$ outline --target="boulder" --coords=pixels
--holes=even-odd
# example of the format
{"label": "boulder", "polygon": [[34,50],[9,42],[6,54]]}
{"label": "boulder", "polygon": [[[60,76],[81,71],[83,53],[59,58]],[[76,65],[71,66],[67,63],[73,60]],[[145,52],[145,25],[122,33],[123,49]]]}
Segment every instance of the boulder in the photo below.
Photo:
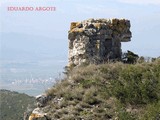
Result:
{"label": "boulder", "polygon": [[36,96],[37,106],[37,107],[41,107],[45,106],[45,105],[50,98],[50,96],[48,96],[45,94],[41,95]]}

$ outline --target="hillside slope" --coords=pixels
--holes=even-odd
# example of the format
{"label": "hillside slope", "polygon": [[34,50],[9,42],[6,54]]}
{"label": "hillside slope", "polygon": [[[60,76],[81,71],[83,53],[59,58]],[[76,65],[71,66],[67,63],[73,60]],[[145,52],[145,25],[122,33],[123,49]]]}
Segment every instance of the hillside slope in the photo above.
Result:
{"label": "hillside slope", "polygon": [[96,65],[83,66],[75,69],[69,73],[67,78],[58,82],[49,90],[45,93],[52,98],[47,103],[45,106],[40,108],[45,114],[46,112],[49,119],[54,120],[112,120],[159,120],[160,118],[160,60],[154,61],[156,62],[131,64],[115,63]]}
{"label": "hillside slope", "polygon": [[25,110],[26,112],[28,105],[33,106],[34,102],[35,102],[35,98],[33,97],[31,97],[25,94],[23,94],[16,92],[5,90],[0,90],[0,120],[23,120],[23,115]]}

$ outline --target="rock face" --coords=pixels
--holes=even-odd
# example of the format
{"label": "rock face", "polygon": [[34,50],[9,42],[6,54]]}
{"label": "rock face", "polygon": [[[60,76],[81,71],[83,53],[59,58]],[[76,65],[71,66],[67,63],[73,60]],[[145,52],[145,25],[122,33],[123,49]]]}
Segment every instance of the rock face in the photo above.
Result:
{"label": "rock face", "polygon": [[[44,113],[43,108],[46,104],[51,98],[52,97],[45,95],[47,94],[44,94],[36,96],[37,108],[34,109],[30,115],[28,119],[29,120],[51,120],[47,117],[47,113]],[[24,120],[27,120],[27,118],[24,118]]]}
{"label": "rock face", "polygon": [[44,94],[42,95],[40,95],[36,96],[37,105],[38,107],[42,107],[45,106],[46,102],[50,99],[50,97]]}
{"label": "rock face", "polygon": [[121,42],[127,42],[131,40],[130,24],[130,20],[120,19],[91,19],[80,22],[72,22],[71,25],[68,36],[69,42],[69,65],[67,66],[76,66],[80,65],[85,62],[90,63],[102,63],[111,60],[121,59],[122,50],[121,49]]}

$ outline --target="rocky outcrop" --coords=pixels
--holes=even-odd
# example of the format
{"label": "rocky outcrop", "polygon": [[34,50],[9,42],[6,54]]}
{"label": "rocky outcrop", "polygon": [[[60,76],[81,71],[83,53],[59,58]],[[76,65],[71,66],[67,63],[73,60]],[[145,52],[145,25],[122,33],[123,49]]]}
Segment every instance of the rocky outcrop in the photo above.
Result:
{"label": "rocky outcrop", "polygon": [[[43,109],[45,109],[42,107],[45,107],[47,102],[51,99],[51,97],[46,95],[47,94],[44,94],[36,96],[37,108],[34,109],[30,115],[28,119],[29,120],[35,120],[33,119],[40,120],[50,120],[47,115],[47,113],[45,113]],[[26,120],[25,118],[24,120]]]}
{"label": "rocky outcrop", "polygon": [[121,47],[121,42],[127,42],[131,40],[130,24],[130,20],[120,19],[91,19],[80,22],[72,22],[71,25],[68,36],[69,42],[69,65],[67,66],[77,66],[87,62],[88,63],[100,63],[105,62],[109,60],[121,59],[122,52]]}
{"label": "rocky outcrop", "polygon": [[37,106],[37,107],[41,107],[45,106],[45,105],[50,98],[50,96],[45,95],[47,94],[44,94],[36,96]]}

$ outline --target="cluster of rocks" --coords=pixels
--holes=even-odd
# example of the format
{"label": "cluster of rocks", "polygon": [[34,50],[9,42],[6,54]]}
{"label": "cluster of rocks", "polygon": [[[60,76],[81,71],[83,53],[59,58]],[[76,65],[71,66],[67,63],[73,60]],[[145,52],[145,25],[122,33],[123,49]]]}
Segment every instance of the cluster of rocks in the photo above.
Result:
{"label": "cluster of rocks", "polygon": [[[63,99],[62,97],[58,98],[60,97],[56,97],[52,98],[52,97],[45,94],[40,95],[36,96],[36,108],[31,111],[30,114],[30,116],[29,114],[27,118],[26,116],[24,120],[51,120],[51,116],[52,115],[48,114],[51,109],[51,105],[50,107],[51,103],[52,105],[57,104],[55,105],[60,105],[63,100]],[[47,104],[47,102],[50,102],[50,104]],[[53,112],[52,114],[54,114]]]}
{"label": "cluster of rocks", "polygon": [[44,107],[47,102],[48,101],[52,98],[51,97],[46,95],[47,94],[44,94],[36,96],[37,106],[37,107],[41,108],[39,107]]}
{"label": "cluster of rocks", "polygon": [[72,22],[71,25],[68,36],[69,42],[69,65],[67,66],[78,66],[82,64],[83,63],[98,63],[107,62],[108,60],[112,60],[121,59],[122,52],[121,47],[121,42],[127,42],[131,40],[130,24],[130,20],[120,19],[90,19],[80,22]]}
{"label": "cluster of rocks", "polygon": [[47,94],[44,94],[36,96],[36,102],[37,106],[36,104],[37,107],[35,109],[31,110],[31,111],[30,115],[26,114],[25,116],[24,114],[24,120],[34,120],[32,119],[41,120],[50,120],[47,115],[48,114],[44,112],[44,108],[42,107],[45,107],[47,102],[52,99],[50,98],[52,97],[45,95]]}

